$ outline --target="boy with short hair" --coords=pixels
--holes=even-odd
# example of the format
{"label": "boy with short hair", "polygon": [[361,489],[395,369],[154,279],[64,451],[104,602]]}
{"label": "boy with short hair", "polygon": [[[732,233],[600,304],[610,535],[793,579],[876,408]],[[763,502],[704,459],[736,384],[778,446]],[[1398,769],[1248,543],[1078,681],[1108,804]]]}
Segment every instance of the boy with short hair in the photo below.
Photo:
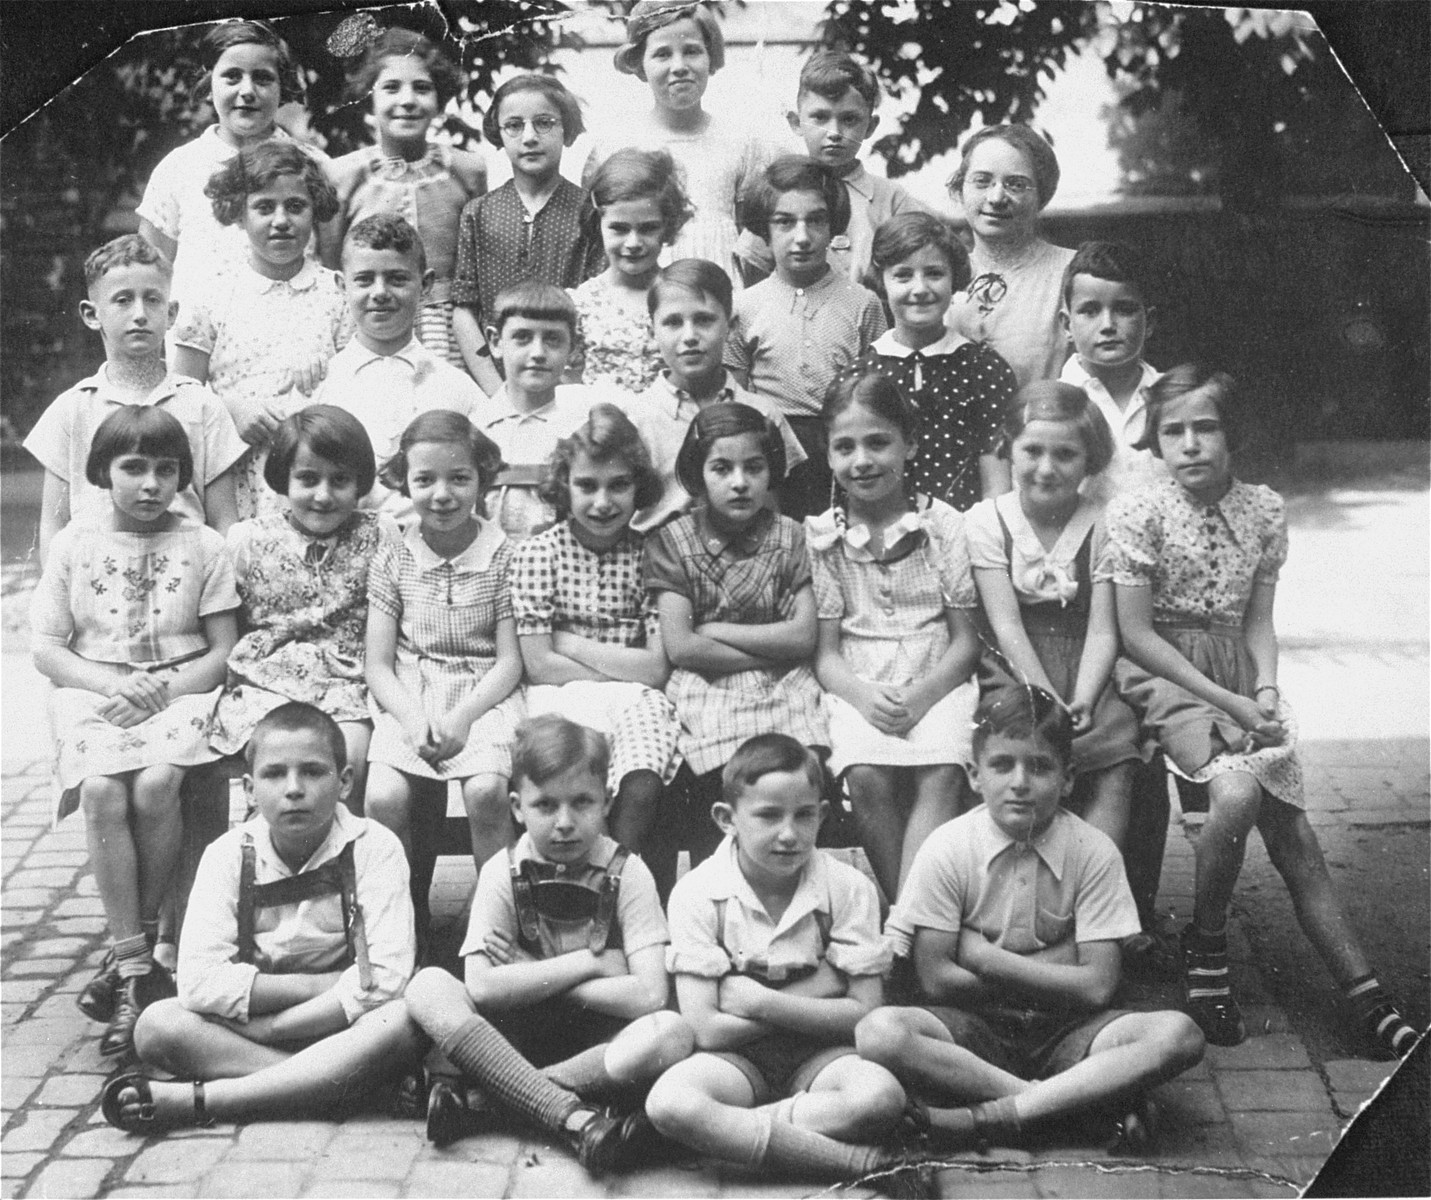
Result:
{"label": "boy with short hair", "polygon": [[1135,448],[1144,438],[1146,391],[1161,374],[1141,358],[1145,340],[1153,329],[1156,310],[1150,303],[1150,274],[1140,255],[1126,244],[1090,240],[1081,244],[1065,271],[1062,284],[1063,306],[1059,315],[1076,351],[1064,365],[1059,380],[1083,388],[1105,417],[1114,434],[1115,456],[1098,483],[1107,499],[1119,491],[1151,482],[1167,474],[1163,465],[1149,450]]}
{"label": "boy with short hair", "polygon": [[664,490],[658,502],[636,514],[630,527],[643,533],[690,509],[694,502],[676,477],[675,461],[692,420],[704,407],[717,402],[739,402],[757,409],[778,427],[785,449],[787,471],[805,461],[805,453],[774,402],[739,387],[721,361],[728,336],[734,290],[727,272],[708,260],[689,258],[677,261],[660,271],[647,296],[657,343],[667,368],[645,392],[631,401],[627,410],[647,446]]}
{"label": "boy with short hair", "polygon": [[833,269],[860,284],[870,268],[873,232],[885,219],[905,211],[930,211],[898,183],[870,173],[858,157],[859,150],[879,125],[880,84],[871,69],[846,52],[826,49],[813,53],[800,72],[795,108],[786,114],[791,129],[804,143],[810,157],[830,169],[842,182],[849,198],[850,214],[847,230],[833,238],[828,256]]}
{"label": "boy with short hair", "polygon": [[821,408],[831,383],[858,360],[888,327],[882,304],[872,292],[831,269],[827,257],[832,238],[846,231],[850,206],[845,187],[828,168],[808,158],[787,155],[772,163],[742,201],[742,224],[769,242],[775,259],[775,274],[741,293],[736,302],[724,360],[754,392],[770,398],[784,414],[804,450],[808,461],[789,473],[777,492],[782,513],[798,521],[829,508],[831,480]]}
{"label": "boy with short hair", "polygon": [[578,317],[570,293],[551,284],[530,280],[501,291],[492,303],[492,320],[485,332],[487,343],[502,365],[505,381],[489,396],[483,396],[470,419],[501,449],[504,465],[495,489],[486,496],[487,515],[498,522],[508,537],[518,541],[550,525],[556,518],[555,510],[537,494],[556,443],[574,432],[588,418],[593,403],[628,399],[622,394],[605,394],[590,385],[561,383],[575,344]]}
{"label": "boy with short hair", "polygon": [[[421,970],[409,986],[405,999],[413,1018],[465,1077],[512,1111],[567,1140],[589,1172],[596,1176],[617,1167],[645,1122],[605,1116],[596,1101],[650,1080],[691,1052],[691,1032],[676,1014],[665,1011],[670,986],[664,963],[667,932],[653,878],[644,863],[602,832],[612,801],[607,787],[608,745],[603,734],[548,713],[522,724],[513,757],[511,811],[526,830],[515,846],[493,856],[480,870],[464,943],[465,985],[439,967]],[[464,1094],[441,1078],[431,1085],[427,1136],[439,1145],[451,1141],[471,1126]]]}
{"label": "boy with short hair", "polygon": [[345,803],[354,777],[340,728],[321,709],[291,701],[263,716],[249,741],[244,786],[258,815],[210,844],[201,860],[179,942],[178,997],[146,1007],[134,1031],[140,1061],[194,1083],[152,1081],[139,1074],[120,1075],[103,1089],[102,1111],[109,1123],[132,1132],[292,1115],[295,1111],[322,1116],[367,1094],[376,1080],[399,1076],[417,1063],[420,1039],[399,999],[414,967],[413,917],[405,856],[396,836],[375,822],[351,815]]}
{"label": "boy with short hair", "polygon": [[224,404],[203,384],[167,369],[164,338],[177,313],[177,302],[170,299],[172,268],[166,256],[135,233],[115,238],[92,252],[83,264],[87,294],[78,307],[85,325],[100,333],[106,361],[98,372],[67,389],[46,408],[23,444],[45,469],[38,546],[42,567],[54,535],[72,520],[85,520],[110,511],[108,493],[87,481],[85,466],[97,426],[119,405],[161,405],[179,420],[188,435],[194,466],[192,482],[177,492],[172,509],[222,533],[237,519],[234,466],[247,450]]}
{"label": "boy with short hair", "polygon": [[[342,275],[355,332],[352,340],[329,361],[326,377],[312,399],[314,404],[332,404],[347,411],[361,421],[373,444],[379,473],[396,452],[403,431],[419,414],[439,408],[470,416],[484,394],[466,374],[422,345],[415,335],[416,316],[433,280],[417,230],[401,216],[381,214],[362,219],[347,230],[342,247]],[[364,501],[364,507],[381,509],[406,525],[412,517],[411,501],[377,482]]]}
{"label": "boy with short hair", "polygon": [[913,938],[913,966],[926,1007],[878,1009],[855,1032],[861,1055],[886,1066],[914,1091],[958,1106],[928,1108],[931,1150],[957,1150],[979,1145],[1018,1145],[1034,1125],[1087,1110],[1114,1107],[1130,1143],[1137,1146],[1143,1131],[1135,1097],[1198,1063],[1205,1041],[1191,1018],[1177,1011],[1137,1012],[1108,1008],[1119,984],[1121,940],[1139,931],[1139,921],[1117,849],[1109,838],[1059,806],[1071,788],[1072,723],[1065,708],[1049,694],[1033,687],[1013,692],[978,713],[969,781],[985,803],[936,830],[920,848],[888,923],[894,931]]}
{"label": "boy with short hair", "polygon": [[678,882],[670,898],[671,945],[668,955],[681,1013],[694,1031],[697,1054],[667,1071],[650,1091],[646,1111],[656,1129],[669,1138],[721,1159],[780,1172],[842,1181],[899,1166],[901,1157],[871,1144],[893,1128],[905,1108],[904,1090],[887,1070],[857,1056],[852,1039],[857,1022],[880,1004],[889,955],[878,929],[878,896],[863,874],[814,847],[824,810],[822,766],[813,752],[784,734],[764,734],[743,742],[722,771],[722,797],[711,814],[726,836],[717,851]]}

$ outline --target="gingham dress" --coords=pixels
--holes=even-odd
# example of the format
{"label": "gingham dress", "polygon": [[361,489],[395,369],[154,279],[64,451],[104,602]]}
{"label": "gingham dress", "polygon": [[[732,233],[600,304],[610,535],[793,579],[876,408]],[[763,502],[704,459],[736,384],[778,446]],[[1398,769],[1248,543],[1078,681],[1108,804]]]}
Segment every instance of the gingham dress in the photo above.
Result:
{"label": "gingham dress", "polygon": [[[647,546],[646,585],[653,592],[670,591],[684,596],[692,603],[694,624],[717,621],[756,625],[778,622],[780,600],[810,584],[811,577],[802,528],[790,519],[762,510],[750,527],[736,537],[719,537],[706,521],[704,511],[685,515],[664,526]],[[756,669],[710,678],[694,671],[674,669],[666,690],[682,722],[681,752],[697,775],[721,768],[744,740],[764,732],[782,732],[807,745],[829,746],[829,736],[820,689],[809,665],[804,663],[781,670]]]}
{"label": "gingham dress", "polygon": [[[615,546],[599,553],[580,544],[566,521],[519,544],[512,557],[511,599],[519,637],[562,632],[603,644],[643,648],[659,635],[658,620],[647,600],[643,583],[644,551],[642,538],[628,529]],[[616,790],[628,772],[647,769],[669,783],[681,761],[677,752],[680,727],[674,707],[663,693],[639,683],[622,681],[575,681],[562,685],[529,685],[526,690],[528,715],[553,711],[607,734],[613,746],[609,777]]]}
{"label": "gingham dress", "polygon": [[[497,622],[512,615],[509,584],[511,549],[497,525],[486,521],[470,546],[450,560],[430,550],[415,526],[401,540],[380,547],[368,571],[369,605],[399,620],[399,635],[395,667],[398,681],[420,699],[430,720],[450,713],[495,664]],[[520,689],[491,708],[473,723],[465,749],[436,768],[419,757],[396,719],[372,704],[374,728],[368,759],[411,775],[440,780],[463,779],[487,772],[509,777],[515,729],[524,714]]]}

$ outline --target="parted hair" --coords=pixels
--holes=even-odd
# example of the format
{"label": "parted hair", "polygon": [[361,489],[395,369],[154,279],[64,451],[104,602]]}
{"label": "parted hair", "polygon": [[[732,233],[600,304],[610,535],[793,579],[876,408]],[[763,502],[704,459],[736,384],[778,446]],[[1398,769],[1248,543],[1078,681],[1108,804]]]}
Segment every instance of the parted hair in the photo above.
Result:
{"label": "parted hair", "polygon": [[1090,475],[1103,471],[1113,459],[1115,448],[1113,435],[1105,417],[1083,389],[1072,384],[1051,380],[1039,380],[1028,383],[1018,390],[1012,404],[1006,409],[1003,426],[1007,442],[1011,445],[1033,421],[1067,422],[1076,426],[1085,451],[1087,470]]}
{"label": "parted hair", "polygon": [[839,415],[855,405],[859,405],[898,429],[906,442],[912,444],[917,441],[920,431],[920,423],[917,411],[895,382],[877,370],[850,371],[834,381],[827,392],[822,407],[822,419],[827,429],[831,428]]}
{"label": "parted hair", "polygon": [[647,293],[648,312],[653,318],[666,292],[674,290],[711,297],[720,305],[728,320],[733,313],[733,287],[729,274],[718,265],[708,260],[696,258],[684,258],[673,262],[658,273]]}
{"label": "parted hair", "polygon": [[680,170],[668,151],[627,147],[615,151],[596,170],[589,184],[590,205],[584,219],[589,235],[600,240],[599,226],[603,210],[610,205],[630,201],[655,200],[664,223],[663,240],[668,244],[674,240],[682,227],[693,217],[695,211],[685,191]]}
{"label": "parted hair", "polygon": [[461,72],[446,49],[420,33],[404,27],[391,27],[382,32],[368,48],[353,75],[351,87],[355,96],[366,97],[372,90],[387,61],[394,58],[411,58],[420,61],[433,83],[439,103],[439,110],[460,93],[463,80]]}
{"label": "parted hair", "polygon": [[797,103],[806,93],[813,93],[833,102],[842,98],[846,91],[853,90],[865,101],[872,113],[879,106],[880,88],[877,77],[869,67],[845,51],[823,49],[815,53],[807,60],[800,73],[797,91]]}
{"label": "parted hair", "polygon": [[385,486],[398,491],[405,496],[410,495],[408,487],[409,452],[413,446],[425,443],[450,443],[464,446],[478,475],[479,488],[478,513],[485,516],[482,496],[493,486],[497,476],[504,466],[499,448],[489,437],[476,428],[466,416],[449,410],[435,409],[421,414],[408,425],[401,436],[398,450],[378,474]]}
{"label": "parted hair", "polygon": [[340,205],[335,191],[316,161],[294,143],[272,140],[241,150],[211,175],[204,187],[204,194],[210,199],[214,216],[220,225],[233,225],[242,222],[248,195],[267,188],[279,177],[293,175],[301,179],[312,203],[314,222],[325,222],[337,215]]}
{"label": "parted hair", "polygon": [[415,258],[419,274],[425,274],[427,270],[426,254],[420,236],[414,226],[401,216],[389,213],[380,213],[364,217],[349,228],[343,239],[344,252],[351,245],[373,250],[393,250],[401,254],[412,254]]}
{"label": "parted hair", "polygon": [[976,764],[980,759],[989,738],[995,736],[1043,741],[1054,751],[1065,768],[1071,764],[1073,751],[1073,724],[1067,709],[1049,693],[1033,684],[999,691],[976,709],[972,742],[972,754]]}
{"label": "parted hair", "polygon": [[347,765],[346,745],[341,728],[333,718],[315,706],[301,701],[289,701],[271,710],[259,720],[244,750],[246,768],[251,773],[254,769],[261,739],[269,733],[280,732],[311,732],[326,740],[336,769],[340,773]]}
{"label": "parted hair", "polygon": [[761,449],[767,461],[772,482],[783,478],[786,471],[786,456],[781,436],[776,426],[757,409],[737,401],[710,405],[700,411],[691,422],[676,458],[675,473],[678,480],[691,497],[703,497],[706,492],[703,473],[705,463],[715,443],[720,439],[750,433],[759,434]]}
{"label": "parted hair", "polygon": [[362,422],[346,410],[330,405],[319,404],[308,406],[282,421],[275,430],[264,466],[264,478],[269,488],[279,495],[287,495],[293,465],[300,447],[306,446],[312,454],[345,467],[353,474],[359,496],[365,496],[372,488],[376,477],[375,454],[370,438]]}
{"label": "parted hair", "polygon": [[1151,307],[1155,302],[1155,280],[1143,255],[1131,246],[1124,243],[1092,240],[1081,243],[1065,270],[1061,285],[1061,296],[1066,309],[1070,304],[1074,277],[1080,274],[1086,274],[1099,279],[1127,284],[1135,289],[1144,307]]}
{"label": "parted hair", "polygon": [[172,278],[172,263],[164,253],[138,234],[122,235],[108,241],[91,252],[84,262],[83,273],[87,289],[92,288],[111,270],[136,264],[154,266],[167,278]]}
{"label": "parted hair", "polygon": [[111,486],[110,469],[115,459],[129,453],[177,460],[179,468],[178,490],[188,487],[192,480],[194,467],[191,447],[183,425],[166,409],[151,405],[121,404],[102,421],[94,434],[86,460],[85,477],[92,485],[108,490]]}
{"label": "parted hair", "polygon": [[298,66],[287,44],[267,21],[236,19],[211,25],[199,40],[198,53],[202,74],[194,81],[193,92],[197,99],[209,99],[212,91],[212,72],[226,51],[238,45],[253,44],[273,49],[277,58],[281,104],[302,100],[304,92]]}
{"label": "parted hair", "polygon": [[715,15],[705,4],[682,0],[639,0],[627,15],[626,40],[614,53],[613,62],[618,71],[645,80],[643,61],[649,35],[655,30],[683,19],[690,19],[696,23],[706,47],[712,74],[725,65],[725,45],[723,32]]}
{"label": "parted hair", "polygon": [[1060,177],[1060,170],[1056,154],[1052,146],[1044,136],[1026,124],[1002,124],[982,128],[968,138],[962,147],[960,161],[947,183],[949,191],[957,195],[962,189],[973,151],[983,142],[993,139],[1001,140],[1023,153],[1029,159],[1038,195],[1040,209],[1046,206],[1055,193]]}
{"label": "parted hair", "polygon": [[600,732],[552,712],[524,720],[518,727],[512,757],[511,790],[516,793],[524,781],[539,785],[578,766],[586,766],[605,786],[610,758],[610,746],[607,738]]}
{"label": "parted hair", "polygon": [[1221,422],[1228,450],[1234,452],[1240,447],[1242,430],[1239,415],[1239,390],[1236,380],[1229,374],[1198,361],[1176,365],[1165,372],[1149,387],[1146,398],[1146,429],[1136,448],[1149,450],[1157,457],[1162,458],[1157,432],[1164,412],[1168,405],[1196,391],[1205,390],[1213,402]]}
{"label": "parted hair", "polygon": [[770,220],[780,196],[792,192],[805,192],[820,196],[825,202],[832,234],[839,235],[846,231],[850,216],[850,202],[844,184],[833,172],[817,161],[801,155],[785,155],[774,160],[745,191],[740,201],[739,209],[741,225],[768,242],[770,238]]}
{"label": "parted hair", "polygon": [[789,735],[778,733],[764,733],[748,739],[739,746],[722,770],[722,801],[733,808],[749,788],[765,775],[772,773],[802,772],[818,794],[824,794],[824,770],[819,757],[815,752]]}
{"label": "parted hair", "polygon": [[592,407],[587,419],[570,435],[557,443],[537,494],[555,509],[559,519],[564,519],[570,514],[570,480],[572,464],[578,454],[584,454],[594,463],[605,464],[619,460],[630,469],[635,487],[635,507],[638,512],[656,503],[663,493],[663,482],[652,466],[648,450],[637,429],[625,412],[611,403],[598,403]]}
{"label": "parted hair", "polygon": [[508,80],[497,88],[482,120],[483,135],[489,143],[498,148],[503,146],[501,130],[501,109],[505,100],[524,91],[539,92],[549,100],[559,113],[562,122],[564,146],[570,147],[585,130],[579,103],[574,95],[554,76],[529,71]]}
{"label": "parted hair", "polygon": [[871,270],[869,281],[880,294],[884,295],[883,273],[926,247],[932,246],[942,253],[948,263],[953,291],[961,290],[969,283],[972,274],[968,253],[949,222],[933,213],[911,211],[894,215],[880,224],[874,231],[871,247]]}

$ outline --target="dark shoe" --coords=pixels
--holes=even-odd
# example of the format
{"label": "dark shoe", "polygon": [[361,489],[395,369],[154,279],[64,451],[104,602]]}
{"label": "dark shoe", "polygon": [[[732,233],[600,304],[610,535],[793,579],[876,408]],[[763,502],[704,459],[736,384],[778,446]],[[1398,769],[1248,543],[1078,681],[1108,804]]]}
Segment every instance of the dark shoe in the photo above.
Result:
{"label": "dark shoe", "polygon": [[76,1005],[85,1016],[97,1022],[107,1022],[112,1018],[121,980],[114,968],[114,955],[111,949],[105,956],[95,974],[76,997]]}
{"label": "dark shoe", "polygon": [[641,1109],[624,1117],[619,1117],[597,1112],[573,1137],[573,1145],[582,1166],[595,1178],[638,1165],[638,1149],[659,1136]]}
{"label": "dark shoe", "polygon": [[1246,1030],[1240,1007],[1230,991],[1230,979],[1225,940],[1219,945],[1211,945],[1189,925],[1182,933],[1181,944],[1184,977],[1185,1009],[1202,1031],[1209,1044],[1228,1047],[1239,1045],[1246,1039]]}
{"label": "dark shoe", "polygon": [[1108,1153],[1121,1156],[1141,1156],[1155,1152],[1159,1123],[1159,1111],[1152,1101],[1146,1097],[1142,1097],[1132,1105],[1117,1123],[1113,1142],[1108,1148]]}
{"label": "dark shoe", "polygon": [[391,1116],[410,1120],[422,1120],[426,1115],[428,1100],[428,1094],[422,1071],[408,1072],[393,1082],[393,1088],[386,1107]]}
{"label": "dark shoe", "polygon": [[177,986],[174,974],[156,960],[152,964],[148,974],[139,979],[137,992],[142,1008],[162,999],[177,997]]}
{"label": "dark shoe", "polygon": [[439,1147],[448,1145],[466,1135],[469,1130],[471,1120],[465,1096],[447,1080],[435,1079],[432,1083],[427,1096],[426,1117],[426,1136],[428,1141]]}
{"label": "dark shoe", "polygon": [[140,978],[135,978],[121,979],[113,1011],[106,1031],[99,1042],[99,1053],[105,1057],[125,1056],[132,1053],[134,1028],[143,1007],[139,996]]}

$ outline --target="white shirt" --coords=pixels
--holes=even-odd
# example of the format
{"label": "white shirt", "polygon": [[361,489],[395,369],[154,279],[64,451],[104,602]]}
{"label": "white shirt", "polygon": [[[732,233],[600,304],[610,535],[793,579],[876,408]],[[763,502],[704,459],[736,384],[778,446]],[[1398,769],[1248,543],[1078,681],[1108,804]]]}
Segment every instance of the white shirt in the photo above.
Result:
{"label": "white shirt", "polygon": [[1140,363],[1142,376],[1125,409],[1119,409],[1103,381],[1087,370],[1079,356],[1075,354],[1065,363],[1059,380],[1081,388],[1106,419],[1113,434],[1115,450],[1113,459],[1103,473],[1086,481],[1084,490],[1105,502],[1119,492],[1139,487],[1167,476],[1163,462],[1147,449],[1135,449],[1133,445],[1142,439],[1146,426],[1146,400],[1148,390],[1161,374],[1146,362]]}

